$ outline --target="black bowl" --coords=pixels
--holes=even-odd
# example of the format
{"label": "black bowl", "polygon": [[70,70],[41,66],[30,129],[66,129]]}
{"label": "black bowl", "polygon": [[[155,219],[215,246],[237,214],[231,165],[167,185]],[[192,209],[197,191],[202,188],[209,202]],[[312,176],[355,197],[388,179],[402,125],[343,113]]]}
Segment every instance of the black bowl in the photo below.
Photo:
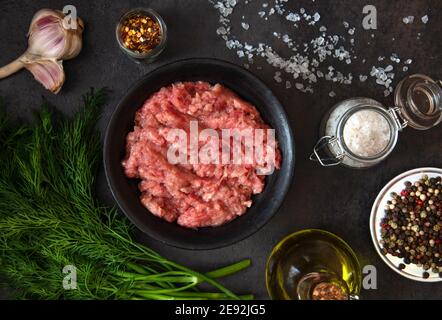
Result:
{"label": "black bowl", "polygon": [[[192,249],[213,249],[229,245],[239,241],[251,235],[265,225],[279,208],[290,186],[294,170],[294,138],[285,111],[277,99],[263,83],[247,70],[227,62],[211,59],[187,59],[165,65],[151,72],[138,81],[129,91],[116,108],[107,129],[104,145],[104,166],[109,186],[118,205],[131,221],[141,230],[148,235],[166,244],[181,248]],[[264,121],[276,130],[276,135],[282,155],[282,162],[281,169],[266,177],[266,183],[264,192],[253,197],[253,204],[244,215],[222,226],[213,228],[188,229],[180,226],[175,223],[169,223],[151,214],[141,203],[139,199],[140,192],[137,187],[137,180],[127,178],[124,174],[121,162],[125,154],[126,135],[133,129],[135,113],[149,96],[163,87],[177,81],[198,81],[198,80],[221,84],[232,90],[245,100],[253,104],[259,111]]]}

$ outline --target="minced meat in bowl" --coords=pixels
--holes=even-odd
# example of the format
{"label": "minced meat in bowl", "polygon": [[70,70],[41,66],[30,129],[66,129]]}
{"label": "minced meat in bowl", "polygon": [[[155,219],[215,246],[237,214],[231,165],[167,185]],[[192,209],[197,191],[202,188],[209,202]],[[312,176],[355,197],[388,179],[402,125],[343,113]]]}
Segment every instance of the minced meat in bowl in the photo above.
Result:
{"label": "minced meat in bowl", "polygon": [[[281,104],[270,89],[259,79],[248,70],[228,62],[210,58],[192,58],[169,63],[152,70],[136,82],[124,95],[114,110],[106,130],[103,148],[104,169],[110,190],[121,211],[127,216],[136,227],[146,235],[163,243],[176,247],[195,250],[206,250],[228,246],[252,235],[264,226],[278,211],[290,187],[293,178],[295,162],[295,144],[288,118]],[[220,221],[224,224],[213,227],[184,227],[176,221],[170,222],[154,214],[141,201],[142,193],[139,188],[142,178],[128,178],[121,161],[127,160],[128,135],[135,131],[135,123],[138,113],[150,97],[173,84],[190,82],[195,83],[200,81],[207,82],[212,88],[218,84],[255,108],[263,122],[274,131],[279,153],[279,170],[275,168],[274,173],[262,176],[263,189],[261,193],[251,194],[250,199],[245,201],[239,211],[246,210],[241,216],[234,216],[231,220],[223,215]],[[199,130],[204,131],[203,123],[198,122]],[[297,214],[292,212],[280,212],[281,215]],[[189,166],[177,163],[178,168]],[[205,170],[210,173],[210,165]]]}
{"label": "minced meat in bowl", "polygon": [[[188,228],[215,227],[221,226],[246,213],[252,202],[252,196],[263,192],[265,185],[265,176],[280,168],[281,164],[281,155],[276,139],[272,141],[271,129],[262,119],[256,108],[250,103],[242,99],[234,92],[220,84],[211,84],[201,81],[174,83],[164,87],[150,96],[138,110],[135,115],[134,127],[126,139],[126,153],[122,163],[125,175],[130,178],[139,180],[140,201],[150,213],[169,222]],[[233,132],[252,132],[251,141],[241,136],[235,141],[235,137],[227,136],[229,140],[222,140],[227,129]],[[241,156],[234,161],[235,142]],[[255,158],[258,154],[253,152],[260,146],[262,150],[261,159]],[[208,159],[201,159],[200,153],[205,147]],[[196,132],[197,136],[193,146],[197,149],[192,149],[192,137]],[[204,131],[211,134],[201,139]],[[253,143],[251,152],[247,143]],[[257,131],[263,136],[259,141]],[[177,153],[182,156],[177,162]],[[177,145],[178,141],[184,145]]]}

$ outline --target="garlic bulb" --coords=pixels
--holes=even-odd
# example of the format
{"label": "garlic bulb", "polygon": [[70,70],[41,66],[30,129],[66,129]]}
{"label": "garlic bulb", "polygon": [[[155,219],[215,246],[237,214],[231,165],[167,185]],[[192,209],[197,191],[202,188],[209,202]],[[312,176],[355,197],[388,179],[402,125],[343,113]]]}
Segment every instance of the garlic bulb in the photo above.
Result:
{"label": "garlic bulb", "polygon": [[34,76],[45,88],[55,93],[59,92],[65,80],[65,76],[62,61],[74,58],[80,53],[82,46],[82,34],[84,27],[82,20],[78,18],[77,20],[76,29],[72,29],[64,22],[65,16],[61,11],[46,9],[42,9],[36,13],[32,19],[28,35],[28,49],[24,54],[14,61],[0,69],[0,79],[4,78],[14,73],[23,68],[28,69]]}

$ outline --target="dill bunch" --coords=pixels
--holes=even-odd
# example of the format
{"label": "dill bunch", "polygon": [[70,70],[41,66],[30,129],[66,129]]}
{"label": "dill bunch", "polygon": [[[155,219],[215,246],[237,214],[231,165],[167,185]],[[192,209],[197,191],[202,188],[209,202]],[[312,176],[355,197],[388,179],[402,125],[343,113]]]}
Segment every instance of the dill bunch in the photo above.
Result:
{"label": "dill bunch", "polygon": [[[55,114],[47,106],[43,106],[34,124],[12,125],[4,112],[0,114],[0,278],[2,286],[13,288],[17,298],[34,299],[252,299],[250,295],[238,296],[219,283],[216,279],[235,273],[249,266],[251,260],[244,260],[237,263],[205,274],[197,272],[167,259],[147,247],[133,241],[133,228],[129,221],[115,209],[101,205],[95,196],[96,173],[99,165],[101,151],[99,135],[95,127],[105,100],[105,92],[92,90],[83,96],[84,107],[71,119]],[[62,285],[65,275],[62,271],[67,264],[75,266],[77,274],[77,289],[65,290]],[[210,284],[214,292],[202,292],[198,286],[204,282]]]}

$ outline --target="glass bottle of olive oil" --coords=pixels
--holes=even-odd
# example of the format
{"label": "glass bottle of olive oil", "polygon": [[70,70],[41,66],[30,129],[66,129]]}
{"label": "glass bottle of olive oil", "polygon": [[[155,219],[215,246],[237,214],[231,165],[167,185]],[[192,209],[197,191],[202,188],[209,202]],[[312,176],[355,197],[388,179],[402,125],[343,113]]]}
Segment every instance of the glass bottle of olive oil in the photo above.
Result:
{"label": "glass bottle of olive oil", "polygon": [[326,231],[311,229],[293,233],[282,240],[273,250],[267,263],[266,278],[267,288],[271,299],[288,300],[338,300],[357,299],[359,294],[362,280],[361,268],[355,253],[344,241],[335,235]]}

